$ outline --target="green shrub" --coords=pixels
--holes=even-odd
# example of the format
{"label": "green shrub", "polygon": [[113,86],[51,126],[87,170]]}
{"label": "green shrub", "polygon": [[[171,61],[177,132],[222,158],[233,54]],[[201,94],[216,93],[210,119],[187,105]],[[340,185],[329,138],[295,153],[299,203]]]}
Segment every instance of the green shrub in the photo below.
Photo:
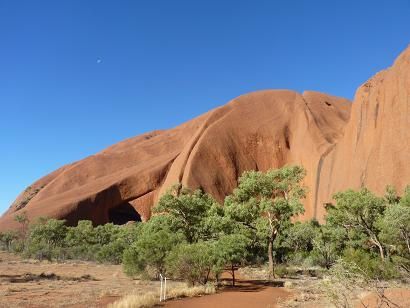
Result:
{"label": "green shrub", "polygon": [[58,247],[65,247],[65,239],[67,228],[64,220],[48,219],[40,218],[36,224],[30,226],[28,234],[24,251],[24,255],[27,257],[34,257],[41,260],[44,259],[52,260],[54,258],[58,258]]}
{"label": "green shrub", "polygon": [[311,256],[313,263],[322,267],[329,269],[339,257],[342,251],[345,244],[345,234],[344,230],[338,227],[330,226],[326,224],[317,229],[317,232],[313,240],[313,250]]}
{"label": "green shrub", "polygon": [[286,258],[287,262],[286,263],[290,265],[297,266],[306,267],[310,267],[314,265],[314,262],[311,251],[305,251],[307,252],[303,252],[289,253],[287,257]]}
{"label": "green shrub", "polygon": [[[395,254],[404,257],[410,258],[410,204],[408,204],[403,201],[400,202],[402,203],[390,205],[386,210],[383,216],[378,220],[378,225],[381,230],[381,239],[387,244],[390,249],[391,254]],[[410,195],[410,191],[408,194]]]}
{"label": "green shrub", "polygon": [[121,239],[118,239],[108,244],[101,246],[97,253],[97,260],[101,262],[106,262],[115,264],[119,264],[122,262],[123,254],[124,250],[128,247],[127,243]]}
{"label": "green shrub", "polygon": [[199,242],[199,243],[179,245],[173,249],[167,258],[167,266],[168,270],[172,276],[184,280],[193,285],[199,283],[204,285],[209,281],[215,261],[215,252],[214,245],[208,242]]}
{"label": "green shrub", "polygon": [[15,232],[11,231],[8,231],[4,232],[0,232],[0,249],[8,251],[12,251],[12,245],[13,241],[17,240],[18,236],[19,235]]}
{"label": "green shrub", "polygon": [[284,264],[277,264],[274,269],[276,277],[282,278],[287,277],[289,273],[288,270],[287,266]]}
{"label": "green shrub", "polygon": [[391,261],[387,259],[383,261],[379,258],[377,254],[367,252],[363,250],[349,248],[344,251],[343,258],[344,262],[352,263],[356,264],[358,267],[362,269],[366,276],[372,279],[377,279],[386,280],[400,277],[400,274],[396,265]]}
{"label": "green shrub", "polygon": [[73,227],[67,227],[64,220],[39,218],[37,222],[29,226],[27,231],[25,237],[21,237],[22,232],[0,233],[0,247],[7,250],[22,254],[26,257],[31,257],[39,259],[56,260],[76,259],[83,260],[92,260],[117,264],[122,262],[123,251],[131,245],[136,239],[138,232],[138,225],[117,226],[110,223],[94,227],[91,221],[79,221],[77,226]]}
{"label": "green shrub", "polygon": [[152,218],[140,228],[137,240],[124,251],[123,258],[123,267],[126,274],[133,277],[134,276],[142,274],[147,274],[154,269],[154,274],[157,276],[166,272],[165,259],[171,250],[180,243],[185,241],[184,235],[180,232],[173,232],[169,226],[167,217],[160,215]]}

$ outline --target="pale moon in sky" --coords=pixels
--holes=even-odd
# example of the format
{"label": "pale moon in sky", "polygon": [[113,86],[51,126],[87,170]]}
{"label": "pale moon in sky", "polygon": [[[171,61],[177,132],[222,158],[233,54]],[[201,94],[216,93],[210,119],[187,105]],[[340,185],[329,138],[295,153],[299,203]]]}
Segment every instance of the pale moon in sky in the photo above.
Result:
{"label": "pale moon in sky", "polygon": [[98,58],[96,62],[98,63],[96,64],[98,64],[102,63],[102,59],[100,58]]}

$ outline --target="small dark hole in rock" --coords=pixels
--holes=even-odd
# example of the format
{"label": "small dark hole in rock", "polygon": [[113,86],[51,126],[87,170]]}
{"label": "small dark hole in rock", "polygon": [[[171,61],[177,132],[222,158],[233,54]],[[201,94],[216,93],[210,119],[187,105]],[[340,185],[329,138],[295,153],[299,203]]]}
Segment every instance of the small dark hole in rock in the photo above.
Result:
{"label": "small dark hole in rock", "polygon": [[117,225],[121,225],[125,224],[130,221],[132,221],[141,222],[141,218],[139,214],[130,203],[126,202],[119,205],[109,210],[108,217],[109,215],[109,222],[111,222]]}
{"label": "small dark hole in rock", "polygon": [[328,106],[332,106],[331,103],[330,103],[326,101],[325,100],[325,104]]}

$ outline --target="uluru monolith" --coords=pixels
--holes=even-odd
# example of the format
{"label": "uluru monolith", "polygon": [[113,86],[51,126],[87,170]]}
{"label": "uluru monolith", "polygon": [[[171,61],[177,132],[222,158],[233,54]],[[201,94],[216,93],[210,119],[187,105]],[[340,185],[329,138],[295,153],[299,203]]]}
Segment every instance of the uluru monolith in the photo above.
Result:
{"label": "uluru monolith", "polygon": [[344,135],[337,143],[333,150],[324,158],[322,171],[320,175],[320,182],[317,187],[319,194],[316,206],[320,207],[319,216],[324,214],[322,203],[330,201],[333,193],[350,188],[366,187],[379,194],[383,195],[386,185],[394,185],[400,194],[410,182],[410,46],[396,59],[391,67],[378,73],[358,88],[352,106],[350,120],[344,130]]}
{"label": "uluru monolith", "polygon": [[69,224],[74,224],[81,219],[91,219],[96,225],[108,222],[123,223],[129,220],[149,219],[152,207],[161,194],[174,184],[180,183],[192,188],[201,188],[220,201],[236,187],[238,177],[245,170],[265,170],[289,164],[301,164],[307,169],[305,184],[310,189],[305,202],[305,218],[322,218],[324,213],[324,203],[330,201],[333,193],[342,189],[366,186],[378,193],[382,193],[386,184],[393,184],[401,191],[410,181],[410,47],[396,61],[392,67],[376,75],[358,89],[353,103],[345,99],[317,92],[299,93],[287,90],[265,90],[242,95],[223,106],[210,111],[173,129],[150,132],[121,142],[85,159],[65,166],[38,180],[21,193],[0,220],[0,229],[15,228],[14,215],[25,211],[30,219],[41,216],[66,219]]}

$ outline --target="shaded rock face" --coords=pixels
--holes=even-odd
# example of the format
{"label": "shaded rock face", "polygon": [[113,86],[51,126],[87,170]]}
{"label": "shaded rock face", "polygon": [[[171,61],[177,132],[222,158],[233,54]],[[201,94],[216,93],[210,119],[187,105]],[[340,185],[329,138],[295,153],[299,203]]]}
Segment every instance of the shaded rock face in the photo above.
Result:
{"label": "shaded rock face", "polygon": [[386,184],[394,184],[401,190],[410,180],[409,148],[410,126],[410,48],[402,54],[391,68],[378,74],[358,89],[353,105],[348,100],[316,92],[299,93],[285,90],[271,90],[255,92],[241,96],[224,105],[173,129],[152,132],[123,141],[97,154],[63,167],[40,179],[20,194],[0,220],[0,229],[15,228],[14,215],[25,211],[31,220],[40,216],[66,219],[70,225],[81,219],[90,219],[96,224],[111,222],[122,224],[128,221],[147,220],[151,214],[151,209],[160,196],[172,185],[178,183],[194,188],[202,188],[221,202],[237,186],[237,179],[244,170],[265,170],[289,164],[302,164],[308,172],[304,182],[310,188],[305,203],[305,218],[322,218],[324,213],[323,203],[330,201],[333,193],[342,189],[366,186],[381,194]]}

